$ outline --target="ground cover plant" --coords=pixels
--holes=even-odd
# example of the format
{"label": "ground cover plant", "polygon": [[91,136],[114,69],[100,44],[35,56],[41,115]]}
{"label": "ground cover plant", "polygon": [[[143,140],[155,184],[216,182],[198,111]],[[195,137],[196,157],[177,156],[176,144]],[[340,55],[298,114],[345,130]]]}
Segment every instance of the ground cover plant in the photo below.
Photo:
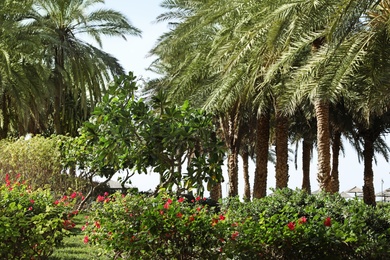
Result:
{"label": "ground cover plant", "polygon": [[79,213],[74,210],[74,206],[77,201],[81,200],[81,194],[74,192],[69,195],[56,199],[48,189],[33,189],[26,183],[20,181],[19,176],[10,177],[7,173],[5,176],[5,184],[0,187],[0,259],[46,259],[53,251],[55,246],[59,245],[64,237],[68,236],[75,225],[72,218]]}
{"label": "ground cover plant", "polygon": [[332,259],[388,259],[390,255],[390,218],[389,207],[374,207],[366,205],[360,200],[347,201],[338,195],[322,194],[314,196],[302,191],[285,190],[278,190],[271,196],[251,202],[242,202],[237,199],[228,199],[221,202],[220,209],[210,208],[200,203],[204,199],[199,197],[192,202],[188,202],[182,197],[174,197],[163,194],[153,197],[142,195],[100,195],[91,209],[91,213],[82,228],[85,232],[84,242],[99,247],[102,253],[116,259]]}

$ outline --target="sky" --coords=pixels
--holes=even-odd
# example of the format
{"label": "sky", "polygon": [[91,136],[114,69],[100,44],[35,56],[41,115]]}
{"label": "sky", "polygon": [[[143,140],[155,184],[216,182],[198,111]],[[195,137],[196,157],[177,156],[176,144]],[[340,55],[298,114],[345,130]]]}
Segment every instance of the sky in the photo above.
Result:
{"label": "sky", "polygon": [[[148,52],[152,49],[160,35],[169,30],[166,23],[156,23],[155,18],[166,10],[160,7],[161,0],[106,0],[105,8],[110,8],[122,12],[131,22],[136,27],[142,30],[142,38],[129,36],[126,41],[121,38],[111,38],[103,40],[103,50],[115,56],[120,62],[126,71],[133,71],[138,78],[154,78],[158,76],[150,71],[146,70],[156,57],[151,57],[147,58]],[[345,155],[341,153],[339,158],[340,164],[339,168],[340,178],[340,191],[346,191],[356,186],[362,188],[363,184],[363,166],[359,161],[354,149],[344,139]],[[373,166],[374,174],[374,178],[375,192],[378,193],[390,187],[390,173],[389,164],[383,158],[378,156],[378,164]],[[158,183],[158,176],[155,174],[141,175],[136,174],[132,179],[132,185],[142,190],[154,189]],[[300,188],[302,184],[302,176],[300,156],[298,156],[298,168],[296,171],[293,160],[294,155],[290,154],[289,172],[290,176],[289,183],[290,188]],[[318,189],[318,184],[316,179],[317,165],[316,154],[314,154],[311,165],[311,186],[313,191]],[[268,188],[275,187],[275,168],[273,164],[269,163],[268,168]],[[243,181],[242,174],[240,171],[239,182],[239,193],[243,195]],[[226,190],[228,178],[226,177],[227,169],[225,165],[224,169],[225,175],[225,182],[223,185],[223,195],[226,196]],[[253,182],[254,163],[251,163],[249,170],[251,174],[250,178],[252,186]],[[298,154],[302,152],[300,148]]]}

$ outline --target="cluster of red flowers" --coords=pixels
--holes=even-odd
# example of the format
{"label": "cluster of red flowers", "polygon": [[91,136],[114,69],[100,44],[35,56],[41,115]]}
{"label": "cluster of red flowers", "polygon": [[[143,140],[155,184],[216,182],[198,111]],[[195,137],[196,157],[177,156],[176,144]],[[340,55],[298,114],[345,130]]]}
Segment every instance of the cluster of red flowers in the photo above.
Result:
{"label": "cluster of red flowers", "polygon": [[106,192],[102,195],[104,196],[100,195],[97,196],[97,201],[100,202],[108,202],[110,201],[109,194],[110,193]]}
{"label": "cluster of red flowers", "polygon": [[[328,217],[324,220],[324,225],[328,227],[332,226],[331,225],[331,219],[332,218]],[[287,227],[291,230],[295,230],[296,226],[295,222],[289,222],[287,225]],[[301,217],[298,221],[298,224],[303,224],[307,222],[307,218],[305,216]]]}

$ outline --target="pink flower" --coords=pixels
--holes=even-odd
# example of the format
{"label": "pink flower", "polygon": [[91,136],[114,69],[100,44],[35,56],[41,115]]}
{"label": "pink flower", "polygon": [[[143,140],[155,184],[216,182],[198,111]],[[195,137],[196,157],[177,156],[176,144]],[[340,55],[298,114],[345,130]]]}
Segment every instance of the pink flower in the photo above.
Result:
{"label": "pink flower", "polygon": [[31,206],[27,209],[30,211],[34,210],[33,209],[33,207]]}
{"label": "pink flower", "polygon": [[87,226],[82,226],[81,230],[84,231],[85,231],[86,227]]}
{"label": "pink flower", "polygon": [[328,227],[332,226],[331,225],[331,219],[332,218],[328,217],[324,220],[324,225]]}
{"label": "pink flower", "polygon": [[104,192],[104,196],[106,197],[110,194],[108,192]]}
{"label": "pink flower", "polygon": [[87,236],[85,236],[83,241],[86,245],[89,241],[89,237]]}
{"label": "pink flower", "polygon": [[97,200],[99,202],[103,202],[105,199],[105,197],[100,195],[98,195]]}
{"label": "pink flower", "polygon": [[290,230],[294,230],[295,228],[295,223],[293,222],[289,222],[287,225]]}
{"label": "pink flower", "polygon": [[178,200],[179,204],[180,203],[184,202],[185,199],[182,197],[181,196]]}

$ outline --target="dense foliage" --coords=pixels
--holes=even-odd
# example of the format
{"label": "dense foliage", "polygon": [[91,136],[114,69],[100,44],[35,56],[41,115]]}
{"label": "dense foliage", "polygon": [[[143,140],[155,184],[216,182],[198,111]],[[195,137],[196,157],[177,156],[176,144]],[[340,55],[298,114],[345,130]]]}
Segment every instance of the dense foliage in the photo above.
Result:
{"label": "dense foliage", "polygon": [[73,206],[82,195],[76,192],[58,199],[54,198],[49,190],[40,188],[34,190],[26,184],[19,181],[19,176],[13,179],[7,174],[5,180],[5,184],[0,187],[0,259],[46,259],[53,251],[55,246],[59,245],[64,237],[70,234],[69,230],[75,226],[71,219],[79,212],[73,210]]}
{"label": "dense foliage", "polygon": [[321,194],[317,195],[309,195],[305,192],[286,189],[277,191],[271,196],[251,202],[241,202],[233,198],[222,202],[220,211],[202,205],[203,199],[199,197],[193,202],[189,202],[180,197],[171,197],[161,194],[156,197],[149,197],[134,195],[99,196],[83,229],[86,233],[84,242],[98,246],[103,252],[121,259],[325,259],[388,259],[390,252],[388,245],[390,241],[390,212],[388,207],[373,207],[365,205],[361,200],[351,200],[347,201],[338,195]]}

